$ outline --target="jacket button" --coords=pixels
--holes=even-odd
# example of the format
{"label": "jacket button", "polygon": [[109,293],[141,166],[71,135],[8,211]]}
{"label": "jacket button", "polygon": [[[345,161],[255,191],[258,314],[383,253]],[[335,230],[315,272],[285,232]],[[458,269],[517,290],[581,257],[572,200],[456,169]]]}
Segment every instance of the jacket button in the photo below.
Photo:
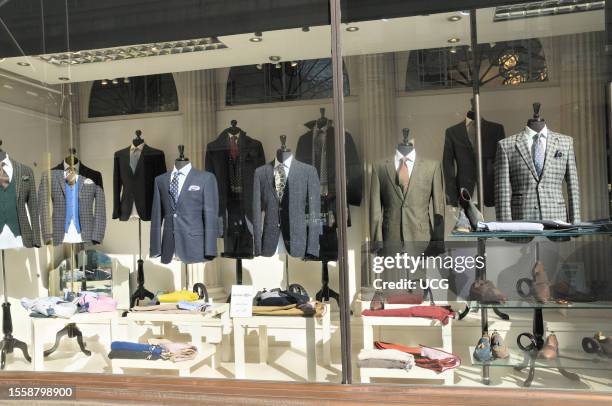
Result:
{"label": "jacket button", "polygon": [[173,217],[176,217],[174,218],[178,217],[177,214],[174,214]]}

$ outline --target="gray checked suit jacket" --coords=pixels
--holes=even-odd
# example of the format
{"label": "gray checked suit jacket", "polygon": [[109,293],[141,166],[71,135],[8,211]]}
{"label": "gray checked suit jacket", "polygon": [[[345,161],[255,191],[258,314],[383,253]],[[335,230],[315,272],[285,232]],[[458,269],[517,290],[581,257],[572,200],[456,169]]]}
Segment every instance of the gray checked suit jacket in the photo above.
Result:
{"label": "gray checked suit jacket", "polygon": [[156,177],[154,190],[150,236],[150,257],[161,257],[161,262],[166,264],[171,262],[175,254],[183,262],[187,264],[205,262],[211,260],[217,255],[218,217],[218,191],[216,178],[212,173],[192,168],[188,174],[179,195],[176,205],[170,196],[169,191],[171,171]]}
{"label": "gray checked suit jacket", "polygon": [[31,168],[9,158],[13,167],[13,178],[16,188],[16,198],[18,218],[23,245],[27,248],[37,247],[41,247],[40,234],[40,227],[38,211],[38,204],[34,174]]}
{"label": "gray checked suit jacket", "polygon": [[[518,220],[559,220],[573,222],[580,222],[580,196],[573,141],[571,137],[548,130],[544,165],[541,177],[538,179],[525,130],[519,133],[500,141],[497,148],[495,166],[495,195],[497,220],[501,221]],[[566,180],[568,201],[567,207],[563,193],[563,180]]]}
{"label": "gray checked suit jacket", "polygon": [[[40,219],[43,241],[47,244],[59,245],[63,243],[65,232],[66,206],[66,184],[63,170],[53,170],[43,173],[39,188],[39,207]],[[79,219],[82,242],[98,244],[102,242],[105,234],[106,218],[105,198],[103,189],[91,180],[82,176],[78,176]]]}
{"label": "gray checked suit jacket", "polygon": [[[321,233],[320,208],[320,184],[316,169],[312,166],[298,161],[293,157],[287,181],[288,187],[288,193],[282,199],[289,198],[289,224],[290,246],[285,248],[292,257],[304,258],[306,254],[317,257],[319,253],[319,237]],[[279,203],[275,187],[274,166],[273,162],[255,169],[253,203],[254,252],[255,256],[273,256],[276,251],[281,233]]]}

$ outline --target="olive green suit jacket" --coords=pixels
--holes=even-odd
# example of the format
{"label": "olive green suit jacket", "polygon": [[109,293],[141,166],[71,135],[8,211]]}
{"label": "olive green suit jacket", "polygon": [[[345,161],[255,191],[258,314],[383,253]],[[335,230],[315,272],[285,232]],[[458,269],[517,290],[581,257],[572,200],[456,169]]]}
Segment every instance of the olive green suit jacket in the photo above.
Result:
{"label": "olive green suit jacket", "polygon": [[373,247],[380,255],[389,255],[399,252],[406,252],[413,255],[419,255],[434,243],[439,247],[443,246],[444,228],[445,198],[441,163],[421,157],[417,153],[411,176],[408,190],[405,194],[399,184],[393,156],[374,164],[372,172],[370,202],[370,236]]}

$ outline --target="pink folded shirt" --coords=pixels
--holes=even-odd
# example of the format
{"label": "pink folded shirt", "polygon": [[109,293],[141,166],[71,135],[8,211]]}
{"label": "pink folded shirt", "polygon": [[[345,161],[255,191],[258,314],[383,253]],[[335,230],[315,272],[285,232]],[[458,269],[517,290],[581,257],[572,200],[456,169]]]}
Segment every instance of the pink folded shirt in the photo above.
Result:
{"label": "pink folded shirt", "polygon": [[108,296],[104,296],[95,294],[84,293],[79,299],[79,305],[83,306],[87,305],[87,312],[92,313],[111,312],[117,310],[117,301],[112,298]]}

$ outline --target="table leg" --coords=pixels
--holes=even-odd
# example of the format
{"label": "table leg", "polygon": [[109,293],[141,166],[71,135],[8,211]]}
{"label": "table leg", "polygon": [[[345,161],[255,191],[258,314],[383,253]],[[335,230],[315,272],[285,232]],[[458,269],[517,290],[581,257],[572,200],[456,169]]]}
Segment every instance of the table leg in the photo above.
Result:
{"label": "table leg", "polygon": [[235,378],[240,379],[245,379],[245,330],[244,326],[240,324],[241,323],[234,318],[234,326],[233,330],[234,338],[234,354],[235,374]]}
{"label": "table leg", "polygon": [[315,321],[314,317],[310,317],[306,319],[306,350],[308,378],[308,382],[316,382],[316,368],[317,364],[316,349],[316,336]]}
{"label": "table leg", "polygon": [[363,345],[364,349],[368,350],[374,348],[374,341],[373,334],[374,336],[373,329],[374,329],[373,325],[369,323],[367,317],[367,316],[362,318],[363,326]]}
{"label": "table leg", "polygon": [[328,307],[326,313],[323,317],[322,323],[323,355],[323,365],[327,366],[331,366],[331,324],[330,307]]}
{"label": "table leg", "polygon": [[37,328],[36,323],[33,322],[32,325],[33,347],[33,367],[34,371],[44,371],[44,347],[43,349],[44,341],[44,332],[42,328]]}
{"label": "table leg", "polygon": [[262,364],[267,364],[268,360],[268,335],[267,326],[261,325],[258,327],[259,349],[259,362]]}

